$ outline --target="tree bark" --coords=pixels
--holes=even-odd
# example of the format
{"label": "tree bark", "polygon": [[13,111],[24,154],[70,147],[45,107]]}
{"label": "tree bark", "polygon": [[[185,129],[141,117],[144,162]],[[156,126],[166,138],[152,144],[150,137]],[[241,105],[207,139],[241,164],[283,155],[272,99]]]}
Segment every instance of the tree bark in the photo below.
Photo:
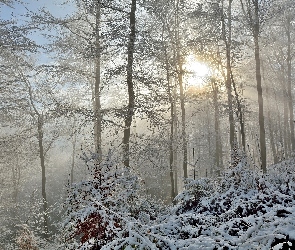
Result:
{"label": "tree bark", "polygon": [[132,0],[131,3],[131,8],[129,20],[130,22],[130,30],[128,46],[127,51],[128,54],[127,59],[127,76],[128,98],[128,109],[126,114],[125,115],[125,125],[123,143],[123,158],[124,164],[126,167],[130,167],[130,161],[129,157],[130,153],[130,128],[131,126],[134,113],[135,103],[135,98],[133,80],[133,72],[134,48],[135,42],[136,20],[136,15],[135,17],[136,9],[136,0]]}
{"label": "tree bark", "polygon": [[95,97],[94,106],[94,113],[95,117],[94,132],[95,148],[95,152],[97,155],[97,161],[100,162],[102,158],[102,147],[101,143],[102,139],[101,140],[102,126],[101,101],[100,102],[101,69],[101,55],[100,34],[100,23],[101,13],[100,2],[96,0],[95,29],[95,74],[94,99]]}

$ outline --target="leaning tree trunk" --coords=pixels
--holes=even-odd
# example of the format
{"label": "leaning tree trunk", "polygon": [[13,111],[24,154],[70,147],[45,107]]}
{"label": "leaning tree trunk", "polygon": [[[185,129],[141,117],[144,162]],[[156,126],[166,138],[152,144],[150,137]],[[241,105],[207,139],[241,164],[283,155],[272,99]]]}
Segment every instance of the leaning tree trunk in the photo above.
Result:
{"label": "leaning tree trunk", "polygon": [[133,59],[135,40],[136,22],[136,18],[135,14],[136,10],[136,0],[132,0],[131,5],[131,10],[129,19],[130,23],[130,30],[128,46],[127,51],[128,55],[127,62],[127,76],[128,98],[128,109],[126,114],[125,115],[125,125],[123,143],[123,157],[124,165],[127,167],[131,166],[130,165],[130,161],[129,157],[130,153],[130,129],[134,113],[135,103],[135,98],[133,82]]}

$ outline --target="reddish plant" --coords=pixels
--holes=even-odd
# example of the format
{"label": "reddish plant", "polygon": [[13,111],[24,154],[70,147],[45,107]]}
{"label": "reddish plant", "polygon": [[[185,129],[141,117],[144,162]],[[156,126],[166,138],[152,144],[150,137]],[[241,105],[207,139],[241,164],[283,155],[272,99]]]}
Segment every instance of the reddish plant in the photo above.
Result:
{"label": "reddish plant", "polygon": [[[73,236],[71,237],[80,237],[80,242],[83,244],[92,239],[100,240],[105,241],[103,240],[108,240],[115,236],[114,232],[111,231],[108,227],[110,223],[104,220],[100,214],[95,212],[92,213],[88,215],[88,216],[83,222],[79,221],[76,226],[76,230]],[[120,229],[120,224],[117,220],[112,224],[114,225],[116,229]]]}

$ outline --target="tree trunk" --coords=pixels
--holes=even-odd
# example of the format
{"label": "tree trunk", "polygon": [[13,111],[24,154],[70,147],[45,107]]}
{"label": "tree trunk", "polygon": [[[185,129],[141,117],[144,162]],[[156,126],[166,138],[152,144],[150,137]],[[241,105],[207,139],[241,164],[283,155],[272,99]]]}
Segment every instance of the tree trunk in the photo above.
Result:
{"label": "tree trunk", "polygon": [[42,193],[43,211],[43,215],[44,223],[43,221],[44,231],[44,237],[47,238],[48,236],[48,211],[48,205],[46,195],[46,174],[45,169],[46,171],[45,164],[45,155],[43,145],[43,115],[39,114],[38,115],[38,135],[39,153],[41,166],[42,174]]}
{"label": "tree trunk", "polygon": [[174,147],[173,149],[174,143],[174,121],[173,123],[174,117],[174,107],[173,102],[174,101],[170,102],[170,113],[171,117],[170,124],[171,122],[170,129],[170,135],[169,150],[170,154],[169,152],[170,157],[169,155],[170,174],[171,190],[171,201],[173,201],[175,197],[174,177],[173,165],[174,153]]}
{"label": "tree trunk", "polygon": [[[183,78],[182,73],[179,73],[179,78],[180,94],[181,108],[182,126],[182,139],[183,157],[183,168],[184,178],[188,178],[187,161],[187,147],[186,128],[186,121],[185,106],[184,93],[183,82]],[[180,64],[180,71],[182,71],[182,64]]]}
{"label": "tree trunk", "polygon": [[[265,89],[266,91],[267,113],[267,116],[269,132],[270,140],[270,144],[274,160],[274,164],[278,163],[278,157],[275,142],[274,138],[273,125],[271,118],[270,111],[271,104],[270,103],[270,97],[269,88],[267,84]],[[263,81],[265,81],[265,72],[264,67],[263,60],[261,60],[261,65]]]}
{"label": "tree trunk", "polygon": [[[210,109],[210,102],[208,98],[206,108],[206,117],[205,122],[207,130],[207,134],[208,148],[208,154],[209,158],[207,165],[211,166],[210,167],[210,174],[212,178],[213,173],[211,153],[212,149],[211,142],[211,131],[210,116],[211,118]],[[206,170],[207,172],[207,169]]]}
{"label": "tree trunk", "polygon": [[232,72],[231,71],[231,76],[232,84],[234,89],[237,106],[237,115],[239,120],[240,126],[240,133],[242,142],[242,146],[245,153],[246,152],[246,148],[245,131],[245,125],[243,112],[242,107],[241,100],[237,91],[236,85],[234,80]]}
{"label": "tree trunk", "polygon": [[287,159],[289,155],[290,151],[290,135],[289,124],[288,105],[288,95],[286,87],[285,70],[283,63],[281,65],[281,70],[282,76],[281,74],[282,79],[281,83],[281,87],[283,94],[283,129],[284,147],[284,151],[285,159]]}
{"label": "tree trunk", "polygon": [[223,167],[222,152],[221,132],[220,131],[220,117],[219,113],[218,96],[218,86],[215,80],[212,80],[213,94],[214,114],[215,121],[214,125],[215,131],[215,162],[217,169],[217,175],[220,176],[221,168]]}
{"label": "tree trunk", "polygon": [[[224,17],[224,13],[223,12],[221,17],[222,27],[222,35],[226,48],[226,67],[227,71],[226,76],[226,84],[228,103],[229,115],[230,137],[230,143],[231,151],[233,151],[235,147],[235,128],[233,112],[232,88],[231,77],[231,35],[232,23],[231,18],[232,4],[232,0],[229,0],[228,5],[228,21],[227,26],[228,30],[228,34],[226,34],[226,26]],[[222,0],[222,12],[223,10],[223,2]]]}
{"label": "tree trunk", "polygon": [[295,147],[294,128],[294,123],[293,106],[292,87],[292,71],[291,44],[291,36],[290,32],[291,26],[291,20],[289,16],[287,18],[287,27],[286,31],[288,44],[287,53],[287,78],[288,94],[289,114],[290,131],[291,135],[290,137],[292,146],[292,152],[294,152],[295,151]]}
{"label": "tree trunk", "polygon": [[170,104],[170,129],[169,148],[169,160],[170,172],[171,192],[171,202],[173,202],[175,195],[174,178],[173,167],[174,161],[173,163],[174,157],[174,99],[173,101],[171,86],[169,72],[169,68],[168,57],[166,47],[164,48],[165,52],[165,60],[166,76],[168,91],[169,100]]}
{"label": "tree trunk", "polygon": [[281,115],[279,107],[278,102],[276,91],[274,91],[275,99],[276,108],[277,116],[277,129],[275,129],[276,133],[276,138],[278,138],[277,141],[279,142],[279,146],[277,143],[277,152],[278,160],[280,160],[284,157],[282,157],[283,139],[282,128]]}
{"label": "tree trunk", "polygon": [[274,164],[278,163],[278,157],[276,148],[274,138],[273,126],[272,121],[270,117],[270,108],[268,108],[267,112],[267,116],[269,124],[270,141],[272,153],[273,153],[274,163]]}
{"label": "tree trunk", "polygon": [[74,135],[73,135],[74,137],[72,141],[73,150],[72,153],[71,171],[70,178],[70,185],[72,185],[74,180],[74,174],[75,158],[76,144],[77,138],[77,134],[75,130],[76,120],[74,120],[74,130],[73,128]]}
{"label": "tree trunk", "polygon": [[261,167],[264,173],[266,173],[266,147],[265,132],[264,121],[263,102],[262,87],[260,59],[259,35],[260,30],[259,17],[259,5],[258,0],[254,0],[254,9],[255,7],[254,14],[253,35],[254,41],[255,51],[256,73],[257,91],[258,95],[259,117],[260,139],[259,137],[260,145],[260,149]]}
{"label": "tree trunk", "polygon": [[275,120],[276,120],[275,127],[273,131],[274,131],[274,133],[277,156],[278,162],[281,158],[282,160],[282,152],[281,147],[282,149],[283,138],[281,124],[281,116],[279,107],[278,102],[279,102],[277,96],[277,91],[275,91],[273,92],[274,96],[274,104],[275,102],[276,112],[277,116]]}
{"label": "tree trunk", "polygon": [[49,224],[48,217],[48,205],[46,195],[46,178],[45,157],[45,153],[43,143],[43,127],[44,125],[43,114],[40,114],[35,105],[33,99],[32,89],[30,84],[27,80],[26,83],[28,88],[29,96],[29,98],[31,106],[34,111],[34,115],[32,114],[33,118],[35,114],[37,117],[37,126],[38,134],[37,136],[39,148],[39,153],[41,169],[42,181],[41,179],[42,185],[41,183],[42,194],[43,214],[43,218],[44,220],[43,224],[44,228],[43,235],[45,239],[49,236],[48,233],[48,228]]}
{"label": "tree trunk", "polygon": [[126,167],[130,167],[130,161],[129,157],[130,153],[130,129],[134,113],[135,102],[135,98],[133,82],[133,59],[135,40],[136,22],[136,18],[135,14],[136,10],[136,0],[132,0],[131,2],[130,21],[130,30],[128,46],[127,51],[128,55],[127,62],[127,74],[128,100],[128,109],[126,114],[125,115],[125,123],[123,143],[123,158],[124,164]]}
{"label": "tree trunk", "polygon": [[183,160],[183,168],[184,178],[188,178],[187,161],[188,156],[187,152],[187,148],[186,127],[186,123],[185,102],[184,86],[183,81],[183,60],[180,49],[180,45],[181,41],[180,42],[179,28],[180,30],[179,23],[179,0],[176,0],[176,8],[175,21],[176,29],[175,33],[176,43],[177,65],[177,69],[178,81],[180,93],[181,116],[182,120],[182,130],[181,128],[182,134],[182,140]]}
{"label": "tree trunk", "polygon": [[96,3],[96,14],[95,19],[96,17],[95,30],[96,34],[95,39],[95,77],[94,96],[95,94],[94,109],[95,121],[94,128],[95,148],[95,152],[97,155],[97,161],[100,162],[102,158],[101,134],[102,130],[102,119],[101,108],[100,93],[101,77],[100,73],[101,69],[101,54],[100,47],[101,49],[100,40],[100,22],[101,14],[100,3],[98,0]]}
{"label": "tree trunk", "polygon": [[[174,177],[175,183],[175,187],[174,191],[175,197],[178,193],[178,160],[176,143],[174,143],[173,148],[174,152],[173,156],[174,156],[173,162],[173,166],[175,173],[175,179]],[[173,94],[174,98],[174,101],[173,105],[174,111],[174,117],[173,121],[172,121],[174,125],[173,124],[174,130],[174,134],[176,137],[178,130],[177,121],[177,117],[176,100],[176,93]]]}
{"label": "tree trunk", "polygon": [[[289,123],[288,116],[288,107],[287,98],[287,94],[285,89],[283,89],[284,95],[284,106],[283,110],[284,118],[284,127],[283,131],[284,137],[284,150],[285,158],[287,159],[289,154],[289,150],[288,139],[289,141],[288,132],[289,128],[288,123]],[[285,85],[285,81],[283,81],[282,84]]]}

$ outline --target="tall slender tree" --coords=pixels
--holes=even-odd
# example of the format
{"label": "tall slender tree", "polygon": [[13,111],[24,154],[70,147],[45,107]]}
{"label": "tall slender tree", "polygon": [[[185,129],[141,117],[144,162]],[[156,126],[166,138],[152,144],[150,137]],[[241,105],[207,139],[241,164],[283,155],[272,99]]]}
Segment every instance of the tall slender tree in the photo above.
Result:
{"label": "tall slender tree", "polygon": [[230,142],[231,150],[233,151],[235,147],[235,128],[233,110],[232,86],[232,80],[231,75],[232,71],[231,60],[231,55],[232,33],[232,1],[234,0],[228,0],[227,13],[227,24],[225,20],[225,14],[226,16],[224,9],[225,9],[224,0],[222,0],[222,12],[221,16],[222,30],[222,37],[225,44],[226,54],[226,84],[228,103],[229,120],[230,132]]}
{"label": "tall slender tree", "polygon": [[223,165],[222,154],[222,143],[221,139],[220,122],[220,115],[218,99],[219,90],[218,81],[217,83],[216,79],[212,78],[211,80],[211,84],[213,92],[213,97],[214,115],[214,119],[215,139],[215,162],[217,169],[217,174],[220,175],[221,169]]}
{"label": "tall slender tree", "polygon": [[94,96],[94,100],[95,98],[94,105],[94,110],[95,122],[94,126],[95,148],[95,152],[97,153],[98,161],[101,161],[102,157],[102,124],[101,101],[101,48],[100,28],[101,16],[101,10],[100,1],[98,0],[95,3],[95,73]]}
{"label": "tall slender tree", "polygon": [[183,67],[184,61],[184,56],[182,53],[180,31],[181,27],[180,26],[180,2],[181,1],[177,0],[175,2],[175,42],[177,69],[177,73],[180,95],[181,117],[181,133],[182,139],[183,161],[183,172],[184,178],[188,178],[188,173],[187,162],[188,158],[187,145],[186,124],[186,120],[185,99],[184,84],[183,77],[184,71]]}
{"label": "tall slender tree", "polygon": [[127,51],[127,81],[126,79],[128,90],[128,105],[124,123],[125,123],[123,143],[123,159],[125,167],[130,167],[130,138],[131,126],[134,113],[135,103],[135,96],[133,78],[133,71],[134,51],[136,35],[136,6],[137,0],[131,0],[131,8],[129,16],[129,26],[130,30]]}
{"label": "tall slender tree", "polygon": [[259,41],[261,29],[261,21],[263,20],[263,16],[261,13],[263,3],[260,3],[259,0],[240,0],[241,5],[243,13],[247,20],[248,27],[250,28],[254,42],[254,49],[256,68],[256,83],[258,98],[258,106],[259,112],[258,116],[259,124],[259,132],[260,153],[261,167],[264,173],[266,172],[266,143],[265,132],[263,104],[262,80],[261,73],[260,47]]}
{"label": "tall slender tree", "polygon": [[291,13],[287,13],[285,24],[285,31],[287,38],[287,82],[288,96],[289,116],[290,133],[291,137],[292,151],[295,152],[295,145],[294,126],[294,121],[293,106],[292,85],[292,45],[291,34],[292,22],[291,24],[292,19],[292,15]]}

